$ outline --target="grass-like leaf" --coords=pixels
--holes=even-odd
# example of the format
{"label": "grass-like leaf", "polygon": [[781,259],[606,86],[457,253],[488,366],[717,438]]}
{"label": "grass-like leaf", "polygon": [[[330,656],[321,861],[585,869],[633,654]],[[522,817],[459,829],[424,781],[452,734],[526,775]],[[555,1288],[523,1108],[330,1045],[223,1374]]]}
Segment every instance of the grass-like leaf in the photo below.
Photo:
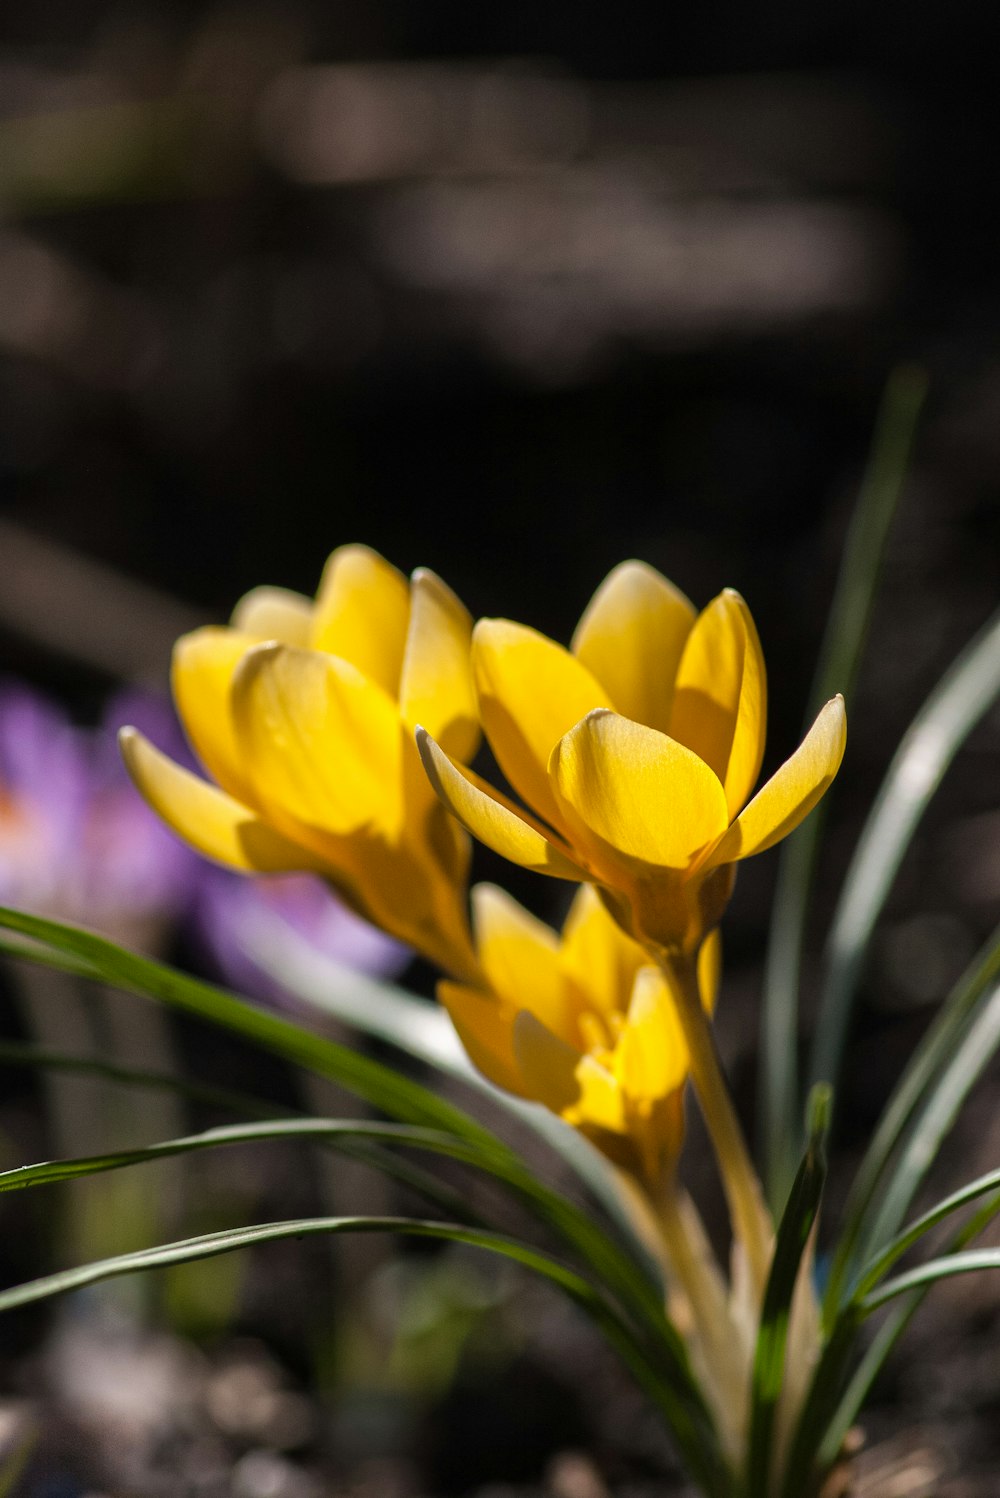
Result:
{"label": "grass-like leaf", "polygon": [[296,1219],[228,1229],[107,1258],[67,1269],[0,1291],[0,1313],[124,1275],[212,1257],[266,1242],[322,1234],[387,1232],[446,1239],[496,1251],[544,1275],[589,1310],[599,1310],[600,1316],[613,1313],[603,1304],[600,1294],[582,1276],[548,1255],[507,1236],[457,1224],[399,1217],[352,1216]]}
{"label": "grass-like leaf", "polygon": [[897,750],[859,840],[831,926],[827,970],[810,1067],[811,1079],[837,1082],[859,983],[871,936],[915,830],[946,771],[969,734],[1000,696],[1000,613],[996,614],[958,657],[924,703]]}
{"label": "grass-like leaf", "polygon": [[[807,726],[823,703],[839,691],[850,701],[864,649],[888,534],[905,480],[917,422],[926,391],[926,375],[913,367],[900,367],[889,380],[879,414],[871,454],[849,530],[806,719]],[[765,971],[761,1037],[760,1117],[769,1197],[775,1211],[784,1199],[799,1150],[799,1103],[797,1062],[799,991],[803,940],[818,847],[824,820],[825,801],[783,845],[780,857]]]}
{"label": "grass-like leaf", "polygon": [[799,1418],[789,1452],[779,1498],[801,1498],[816,1491],[816,1479],[820,1469],[818,1451],[841,1397],[851,1360],[855,1356],[856,1341],[863,1318],[857,1307],[851,1306],[844,1310],[824,1347]]}
{"label": "grass-like leaf", "polygon": [[351,1025],[358,1031],[394,1045],[409,1056],[489,1096],[494,1105],[514,1115],[562,1157],[611,1218],[637,1261],[645,1263],[650,1279],[659,1274],[635,1228],[608,1162],[582,1135],[546,1109],[525,1102],[495,1087],[471,1065],[445,1010],[394,985],[350,970],[310,944],[276,912],[267,912],[263,919],[256,917],[240,935],[253,961],[274,981],[308,1005]]}
{"label": "grass-like leaf", "polygon": [[0,1291],[0,1312],[126,1275],[209,1258],[264,1243],[317,1235],[387,1232],[444,1240],[487,1250],[517,1262],[550,1281],[588,1314],[668,1419],[693,1472],[709,1498],[732,1498],[731,1479],[709,1441],[697,1411],[692,1412],[666,1380],[603,1291],[557,1259],[505,1235],[461,1224],[400,1217],[351,1216],[296,1219],[235,1228],[107,1258],[67,1269]]}
{"label": "grass-like leaf", "polygon": [[1000,1248],[964,1251],[929,1261],[884,1282],[861,1301],[861,1309],[864,1314],[870,1314],[894,1299],[918,1289],[930,1286],[944,1279],[975,1272],[1000,1269]]}
{"label": "grass-like leaf", "polygon": [[[0,1044],[0,1066],[14,1066],[38,1071],[55,1070],[99,1077],[116,1085],[170,1091],[202,1105],[257,1118],[281,1118],[289,1115],[292,1110],[271,1104],[251,1094],[194,1081],[175,1074],[108,1061],[98,1056],[81,1056],[21,1042],[2,1040]],[[32,960],[39,961],[37,954]]]}
{"label": "grass-like leaf", "polygon": [[94,976],[119,988],[164,1003],[231,1031],[275,1054],[333,1080],[399,1122],[451,1134],[475,1152],[477,1165],[509,1189],[586,1264],[625,1310],[656,1373],[658,1403],[663,1407],[686,1460],[695,1464],[692,1470],[715,1472],[710,1492],[725,1493],[728,1480],[715,1428],[690,1369],[684,1344],[664,1313],[660,1288],[622,1247],[574,1203],[536,1178],[507,1146],[461,1110],[411,1080],[281,1016],[257,1008],[216,987],[191,978],[167,966],[125,950],[90,931],[0,907],[0,926],[87,965]]}
{"label": "grass-like leaf", "polygon": [[290,1139],[333,1142],[363,1140],[418,1149],[473,1165],[479,1164],[479,1152],[453,1135],[440,1131],[390,1123],[314,1118],[297,1118],[224,1126],[130,1150],[114,1151],[106,1154],[28,1164],[0,1172],[0,1193],[114,1170],[178,1155],[247,1143]]}
{"label": "grass-like leaf", "polygon": [[[935,1205],[903,1230],[865,1267],[853,1292],[854,1297],[863,1298],[873,1290],[896,1261],[928,1233],[956,1212],[983,1196],[1000,1190],[1000,1170],[994,1170],[969,1183]],[[987,1205],[986,1214],[991,1217],[1000,1207],[1000,1196],[994,1202]]]}
{"label": "grass-like leaf", "polygon": [[659,1289],[611,1238],[565,1197],[541,1183],[497,1137],[458,1108],[417,1083],[374,1060],[318,1035],[282,1016],[258,1008],[214,986],[192,978],[154,960],[129,952],[96,933],[0,906],[0,925],[87,964],[95,976],[127,991],[158,1000],[227,1029],[296,1064],[330,1078],[399,1122],[441,1130],[477,1147],[481,1168],[491,1171],[588,1260],[634,1309],[641,1307],[646,1317],[665,1327]]}
{"label": "grass-like leaf", "polygon": [[[870,1231],[879,1210],[878,1196],[907,1131],[916,1116],[925,1117],[928,1142],[934,1116],[930,1100],[940,1086],[947,1096],[953,1082],[968,1074],[970,1086],[979,1063],[976,1042],[966,1045],[970,1033],[978,1033],[980,1042],[995,1044],[997,999],[995,992],[1000,972],[1000,930],[986,944],[952,992],[912,1056],[883,1113],[856,1174],[843,1215],[843,1224],[832,1263],[823,1308],[828,1324],[836,1312],[856,1261],[879,1246]],[[914,1154],[910,1170],[917,1170],[921,1162]],[[886,1230],[890,1237],[898,1223]]]}
{"label": "grass-like leaf", "polygon": [[873,1204],[875,1211],[862,1240],[862,1253],[877,1249],[896,1233],[918,1189],[951,1129],[967,1097],[1000,1046],[1000,986],[996,986],[948,1064],[939,1075],[923,1103],[898,1158],[894,1161],[884,1189]]}
{"label": "grass-like leaf", "polygon": [[811,1096],[809,1111],[809,1139],[778,1229],[773,1260],[765,1292],[752,1372],[749,1447],[747,1470],[747,1498],[765,1498],[770,1490],[774,1420],[783,1384],[792,1301],[803,1258],[816,1219],[826,1175],[824,1140],[829,1125],[830,1089],[819,1088]]}
{"label": "grass-like leaf", "polygon": [[[819,1465],[824,1469],[832,1466],[876,1379],[933,1284],[929,1282],[911,1291],[882,1324],[850,1379],[835,1411],[829,1420],[819,1450]],[[991,1189],[985,1183],[989,1178],[981,1178],[939,1204],[900,1236],[900,1254],[952,1212]],[[1000,1196],[992,1196],[951,1239],[946,1252],[956,1253],[971,1243],[1000,1212]],[[858,1325],[859,1300],[866,1295],[889,1266],[887,1262],[878,1267],[878,1275],[867,1276],[856,1292],[848,1311],[849,1325]],[[1000,1185],[1000,1172],[990,1174]]]}

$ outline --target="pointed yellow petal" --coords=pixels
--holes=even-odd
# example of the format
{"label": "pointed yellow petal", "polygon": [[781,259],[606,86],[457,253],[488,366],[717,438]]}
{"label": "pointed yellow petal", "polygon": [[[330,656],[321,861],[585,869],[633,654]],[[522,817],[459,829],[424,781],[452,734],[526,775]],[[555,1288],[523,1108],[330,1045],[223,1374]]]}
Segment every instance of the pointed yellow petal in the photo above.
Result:
{"label": "pointed yellow petal", "polygon": [[328,560],[316,599],[311,647],[345,659],[397,701],[409,618],[409,589],[406,579],[377,553],[362,545],[347,545],[336,550]]}
{"label": "pointed yellow petal", "polygon": [[182,636],[174,646],[171,671],[171,683],[176,706],[188,737],[201,762],[222,788],[238,799],[252,803],[253,797],[233,722],[230,697],[233,678],[239,662],[255,642],[252,637],[231,628],[208,626]]}
{"label": "pointed yellow petal", "polygon": [[474,757],[481,736],[471,662],[472,618],[453,592],[432,572],[419,568],[412,578],[410,618],[400,686],[400,706],[403,720],[411,730],[421,723],[447,753],[465,764]]}
{"label": "pointed yellow petal", "polygon": [[534,811],[558,828],[560,816],[545,771],[555,742],[593,708],[610,704],[609,693],[572,654],[532,629],[504,620],[481,620],[474,629],[472,660],[482,722],[490,745],[507,780]]}
{"label": "pointed yellow petal", "polygon": [[714,1011],[721,979],[722,965],[722,946],[721,931],[719,927],[715,927],[704,940],[697,956],[697,975],[699,990],[705,1012],[711,1015]]}
{"label": "pointed yellow petal", "polygon": [[675,677],[685,642],[695,619],[695,610],[687,598],[651,566],[635,560],[619,564],[601,584],[583,615],[572,640],[571,650],[611,695],[613,707],[624,716],[664,732],[669,732]]}
{"label": "pointed yellow petal", "polygon": [[792,832],[820,799],[837,773],[846,747],[846,715],[842,697],[838,696],[825,705],[800,746],[761,789],[711,853],[704,866],[705,870],[764,851]]}
{"label": "pointed yellow petal", "polygon": [[583,1055],[560,1039],[532,1014],[522,1010],[517,1016],[514,1025],[514,1050],[524,1083],[524,1092],[574,1124],[586,1124],[620,1133],[625,1129],[624,1100],[612,1076],[590,1056]]}
{"label": "pointed yellow petal", "polygon": [[655,967],[646,966],[637,974],[625,1025],[614,1055],[614,1073],[630,1101],[656,1101],[684,1085],[689,1067],[689,1057],[674,999],[663,973]]}
{"label": "pointed yellow petal", "polygon": [[607,711],[594,711],[562,738],[552,756],[551,771],[566,821],[572,827],[573,841],[592,857],[596,868],[614,873],[617,854],[657,868],[685,869],[699,850],[721,834],[728,822],[724,792],[716,776],[697,755],[663,734]]}
{"label": "pointed yellow petal", "polygon": [[496,796],[495,792],[481,789],[482,782],[470,772],[455,764],[422,728],[417,728],[416,739],[427,775],[441,801],[470,833],[502,856],[521,866],[556,877],[575,881],[584,877],[583,871],[549,837]]}
{"label": "pointed yellow petal", "polygon": [[671,736],[696,752],[717,774],[726,792],[730,819],[736,816],[755,784],[763,756],[766,727],[766,673],[754,621],[740,595],[727,589],[700,614],[689,636],[679,665],[670,730]]}
{"label": "pointed yellow petal", "polygon": [[315,651],[265,643],[246,653],[234,678],[232,697],[234,720],[257,801],[276,820],[284,813],[324,831],[341,835],[367,824],[381,829],[390,841],[399,835],[402,812],[402,768],[403,734],[394,702],[383,691],[346,662]]}
{"label": "pointed yellow petal", "polygon": [[134,729],[123,728],[119,737],[122,756],[133,783],[152,809],[184,839],[205,856],[241,871],[268,873],[298,870],[325,872],[325,863],[307,850],[290,841],[261,820],[253,811],[169,759]]}
{"label": "pointed yellow petal", "polygon": [[563,976],[559,960],[559,942],[555,932],[528,912],[503,890],[488,884],[479,884],[472,891],[473,920],[478,956],[491,990],[520,1009],[528,1009],[558,1036],[571,1045],[580,1040],[576,1018],[578,1006]]}
{"label": "pointed yellow petal", "polygon": [[583,884],[575,896],[563,928],[559,961],[565,977],[587,1000],[592,1008],[604,1013],[624,1013],[628,1006],[636,973],[648,960],[644,950],[620,929],[592,885]]}
{"label": "pointed yellow petal", "polygon": [[274,640],[303,647],[309,646],[312,630],[313,602],[300,594],[278,587],[263,586],[252,589],[239,600],[231,617],[231,627],[260,641]]}
{"label": "pointed yellow petal", "polygon": [[443,980],[437,987],[438,998],[447,1010],[461,1041],[473,1064],[494,1084],[518,1096],[525,1096],[524,1083],[513,1051],[513,1035],[514,1011],[508,1004],[468,986]]}

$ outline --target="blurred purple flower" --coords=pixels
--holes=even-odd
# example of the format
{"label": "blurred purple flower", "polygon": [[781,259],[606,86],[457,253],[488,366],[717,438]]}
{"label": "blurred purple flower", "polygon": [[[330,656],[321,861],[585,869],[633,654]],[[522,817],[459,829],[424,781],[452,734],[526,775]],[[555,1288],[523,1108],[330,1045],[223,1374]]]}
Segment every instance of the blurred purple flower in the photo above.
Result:
{"label": "blurred purple flower", "polygon": [[321,955],[374,976],[398,973],[409,959],[409,951],[350,912],[321,880],[304,874],[251,879],[209,864],[180,841],[148,808],[127,777],[117,749],[116,730],[124,722],[132,723],[175,760],[193,766],[192,757],[167,699],[130,690],[113,698],[98,729],[78,729],[55,703],[22,684],[0,681],[0,902],[93,927],[131,945],[157,946],[170,922],[187,917],[211,966],[235,989],[273,1003],[289,1003],[289,993],[252,958],[250,935],[262,923],[282,920]]}
{"label": "blurred purple flower", "polygon": [[112,700],[101,729],[77,729],[54,703],[22,684],[0,682],[0,901],[102,930],[121,939],[135,940],[149,935],[149,927],[176,917],[190,898],[197,859],[168,832],[134,792],[121,767],[111,726],[123,721],[141,721],[152,736],[178,738],[164,703],[134,692]]}
{"label": "blurred purple flower", "polygon": [[253,958],[254,936],[269,923],[284,922],[316,952],[354,970],[385,977],[398,974],[411,958],[409,950],[348,910],[329,888],[313,875],[295,874],[249,879],[223,869],[209,868],[200,884],[195,912],[196,931],[210,961],[230,986],[245,994],[279,1005],[287,1005],[294,996]]}

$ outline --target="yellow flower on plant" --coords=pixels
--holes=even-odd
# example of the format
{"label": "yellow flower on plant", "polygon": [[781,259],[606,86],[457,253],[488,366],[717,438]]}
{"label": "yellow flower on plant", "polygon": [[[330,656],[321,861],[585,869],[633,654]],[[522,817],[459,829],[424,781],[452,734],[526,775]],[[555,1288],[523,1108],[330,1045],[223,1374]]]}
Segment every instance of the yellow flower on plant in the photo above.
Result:
{"label": "yellow flower on plant", "polygon": [[[683,1136],[682,1090],[688,1073],[688,1054],[668,979],[617,925],[590,886],[584,884],[575,899],[560,935],[531,915],[499,887],[481,884],[472,891],[473,923],[483,981],[477,986],[442,980],[437,990],[473,1063],[496,1085],[518,1096],[541,1102],[589,1137],[614,1162],[652,1186],[659,1186],[679,1155]],[[703,1002],[711,1010],[718,984],[719,946],[717,937],[704,943],[698,965]]]}
{"label": "yellow flower on plant", "polygon": [[746,603],[727,589],[699,614],[676,588],[650,566],[631,560],[613,569],[592,599],[567,650],[530,628],[502,619],[481,620],[473,633],[472,662],[482,724],[499,766],[525,806],[517,805],[455,761],[427,724],[418,735],[426,769],[444,803],[475,836],[511,861],[556,877],[594,882],[625,929],[648,947],[691,952],[719,919],[731,892],[735,862],[770,847],[792,831],[818,801],[840,767],[847,726],[842,698],[826,703],[799,748],[749,802],[763,759],[766,722],[766,675],[758,636]]}
{"label": "yellow flower on plant", "polygon": [[121,752],[144,799],[183,837],[210,858],[248,873],[308,870],[326,877],[353,909],[459,977],[474,977],[477,970],[465,909],[470,843],[434,796],[420,765],[413,738],[414,725],[426,722],[457,762],[473,757],[480,739],[469,660],[472,619],[454,594],[432,573],[419,569],[410,581],[368,547],[350,545],[331,554],[315,601],[278,588],[257,588],[238,603],[229,627],[203,627],[177,641],[171,679],[176,704],[190,741],[215,785],[169,760],[133,729],[123,730]]}

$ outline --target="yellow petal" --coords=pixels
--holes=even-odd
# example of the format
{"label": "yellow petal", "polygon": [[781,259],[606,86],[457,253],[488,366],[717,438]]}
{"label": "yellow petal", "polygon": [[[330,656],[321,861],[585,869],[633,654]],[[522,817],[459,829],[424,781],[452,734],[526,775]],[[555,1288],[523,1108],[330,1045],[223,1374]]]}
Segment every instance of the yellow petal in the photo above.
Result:
{"label": "yellow petal", "polygon": [[521,1010],[514,1023],[514,1050],[524,1083],[525,1094],[538,1100],[573,1124],[584,1124],[621,1133],[625,1127],[624,1100],[612,1076],[590,1056],[582,1056],[553,1033],[532,1014]]}
{"label": "yellow petal", "polygon": [[481,736],[470,660],[472,619],[456,595],[432,572],[419,568],[412,577],[411,607],[399,698],[402,718],[411,730],[421,723],[447,753],[464,763],[473,759]]}
{"label": "yellow petal", "polygon": [[642,948],[621,930],[592,885],[583,884],[575,896],[563,928],[559,961],[565,976],[589,1002],[591,1007],[603,1013],[624,1013],[628,1006],[636,973],[649,960]]}
{"label": "yellow petal", "polygon": [[583,615],[572,640],[571,650],[611,695],[613,707],[622,715],[664,732],[669,732],[675,677],[685,642],[695,619],[695,610],[687,598],[656,570],[644,563],[632,560],[618,565],[601,584]]}
{"label": "yellow petal", "polygon": [[613,875],[619,854],[656,868],[685,869],[703,845],[715,840],[728,824],[725,797],[717,777],[697,755],[664,734],[604,710],[593,712],[561,739],[552,756],[551,771],[566,821],[572,827],[573,841],[592,857],[596,869]]}
{"label": "yellow petal", "polygon": [[416,732],[417,742],[427,775],[441,801],[464,827],[488,847],[518,865],[564,879],[581,880],[583,872],[552,839],[499,798],[495,792],[481,788],[482,782],[469,771],[455,764],[421,727]]}
{"label": "yellow petal", "polygon": [[455,884],[422,848],[408,840],[393,842],[369,824],[340,837],[313,827],[301,826],[301,838],[317,850],[327,863],[327,874],[354,909],[453,976],[467,982],[478,982],[480,976],[465,912],[464,884]]}
{"label": "yellow petal", "polygon": [[472,658],[483,728],[506,779],[534,811],[558,828],[560,816],[545,771],[552,750],[557,741],[591,709],[609,704],[609,693],[572,654],[532,629],[504,620],[481,620],[474,629]]}
{"label": "yellow petal", "polygon": [[231,626],[259,641],[273,640],[304,647],[309,646],[312,630],[313,602],[300,594],[280,587],[263,586],[252,589],[240,599],[231,616]]}
{"label": "yellow petal", "polygon": [[461,1041],[473,1064],[494,1084],[518,1096],[525,1096],[523,1080],[513,1051],[513,1033],[514,1011],[509,1005],[466,985],[443,981],[437,987],[438,998],[447,1010]]}
{"label": "yellow petal", "polygon": [[328,560],[316,598],[311,646],[346,660],[397,700],[409,617],[409,589],[406,579],[377,553],[362,545],[347,545],[336,550]]}
{"label": "yellow petal", "polygon": [[730,819],[737,815],[757,780],[763,755],[766,729],[766,673],[754,621],[740,595],[727,589],[700,614],[688,638],[678,670],[670,734],[695,752],[715,771],[726,792]]}
{"label": "yellow petal", "polygon": [[306,849],[284,838],[252,811],[212,785],[171,761],[134,729],[124,727],[118,737],[123,758],[132,782],[153,810],[183,838],[205,856],[241,871],[269,873],[297,870],[325,872],[325,863]]}
{"label": "yellow petal", "polygon": [[258,803],[277,821],[283,812],[318,829],[340,835],[365,825],[380,828],[390,840],[399,835],[402,812],[402,768],[403,734],[395,704],[384,692],[345,661],[315,651],[265,643],[246,653],[234,678],[232,695],[234,719]]}
{"label": "yellow petal", "polygon": [[799,748],[777,771],[748,805],[704,863],[705,870],[764,851],[793,831],[823,795],[835,776],[842,760],[846,744],[846,715],[842,697],[838,695],[824,706]]}
{"label": "yellow petal", "polygon": [[230,700],[233,677],[240,661],[255,642],[253,637],[231,628],[208,626],[182,636],[174,645],[171,673],[171,685],[178,712],[191,743],[203,765],[220,785],[237,799],[252,802],[253,796],[235,731]]}
{"label": "yellow petal", "polygon": [[722,965],[722,948],[721,931],[719,927],[715,927],[704,940],[698,953],[697,962],[697,975],[699,990],[705,1011],[711,1015],[714,1011],[721,979]]}
{"label": "yellow petal", "polygon": [[569,1044],[577,1044],[579,1037],[576,1015],[578,1007],[564,978],[559,959],[559,941],[554,931],[527,911],[502,889],[488,884],[479,884],[472,891],[473,923],[479,960],[491,990],[520,1009],[527,1009]]}
{"label": "yellow petal", "polygon": [[614,1054],[614,1073],[630,1100],[652,1102],[683,1086],[689,1067],[689,1056],[672,993],[663,973],[655,967],[645,966],[637,974],[624,1028]]}

